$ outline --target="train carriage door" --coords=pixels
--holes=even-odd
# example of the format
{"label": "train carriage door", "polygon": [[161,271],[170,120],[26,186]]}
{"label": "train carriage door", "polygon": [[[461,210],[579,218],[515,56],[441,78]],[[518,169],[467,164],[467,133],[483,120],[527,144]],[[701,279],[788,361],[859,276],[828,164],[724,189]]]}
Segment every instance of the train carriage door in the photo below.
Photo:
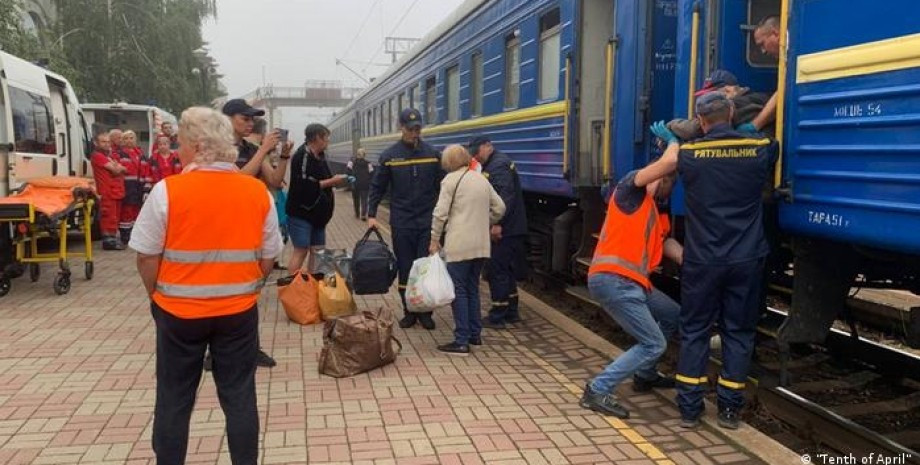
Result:
{"label": "train carriage door", "polygon": [[579,70],[577,112],[578,121],[576,134],[572,134],[578,142],[575,171],[577,178],[572,180],[574,185],[597,185],[602,176],[605,160],[609,160],[608,151],[604,150],[604,130],[609,127],[610,113],[609,108],[612,97],[612,74],[614,67],[612,60],[616,58],[613,37],[615,3],[608,0],[584,0],[580,14],[579,37],[580,49],[577,61]]}
{"label": "train carriage door", "polygon": [[[740,85],[758,92],[772,93],[776,90],[777,74],[777,58],[762,51],[754,41],[754,30],[761,21],[770,17],[778,17],[780,10],[780,0],[724,0],[714,3],[708,15],[709,21],[708,48],[706,58],[708,66],[703,69],[700,79],[705,79],[705,75],[715,69],[725,69],[731,71],[738,79]],[[701,86],[703,81],[697,81]]]}
{"label": "train carriage door", "polygon": [[674,74],[676,58],[677,14],[677,0],[656,0],[652,2],[618,2],[615,9],[614,42],[616,49],[616,61],[611,84],[612,104],[609,128],[604,134],[609,138],[604,176],[608,179],[618,179],[629,171],[643,166],[652,155],[648,127],[653,121],[672,118],[671,111],[674,95]]}
{"label": "train carriage door", "polygon": [[52,116],[54,132],[54,137],[57,157],[53,163],[52,170],[52,175],[57,175],[61,173],[68,174],[72,172],[70,164],[71,141],[68,136],[72,122],[71,123],[68,108],[69,103],[65,93],[67,87],[62,83],[58,82],[54,79],[48,78],[48,84],[51,98]]}

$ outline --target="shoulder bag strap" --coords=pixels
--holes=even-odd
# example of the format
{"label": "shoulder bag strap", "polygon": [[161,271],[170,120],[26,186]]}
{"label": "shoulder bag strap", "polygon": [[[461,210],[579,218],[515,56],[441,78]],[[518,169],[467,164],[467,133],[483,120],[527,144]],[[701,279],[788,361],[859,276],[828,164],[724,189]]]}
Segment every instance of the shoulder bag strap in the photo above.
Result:
{"label": "shoulder bag strap", "polygon": [[457,192],[462,181],[465,176],[471,171],[468,167],[464,173],[463,173],[458,181],[452,194],[451,200],[448,211],[447,217],[443,226],[443,230],[446,234],[446,227],[448,222],[450,218],[450,212],[452,211],[452,207],[456,197]]}

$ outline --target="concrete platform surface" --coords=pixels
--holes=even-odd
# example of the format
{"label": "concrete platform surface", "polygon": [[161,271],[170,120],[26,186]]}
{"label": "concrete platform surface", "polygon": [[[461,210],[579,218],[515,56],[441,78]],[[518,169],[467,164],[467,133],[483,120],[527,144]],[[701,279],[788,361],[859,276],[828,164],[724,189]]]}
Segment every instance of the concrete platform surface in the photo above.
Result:
{"label": "concrete platform surface", "polygon": [[[405,347],[395,364],[348,379],[334,379],[317,374],[322,325],[302,327],[288,321],[276,297],[276,287],[266,287],[261,300],[261,344],[279,363],[274,369],[259,368],[257,378],[261,433],[261,464],[346,463],[375,465],[474,464],[694,464],[765,463],[755,445],[738,443],[708,425],[697,431],[680,430],[676,408],[661,394],[635,395],[627,385],[618,392],[634,416],[625,422],[580,409],[578,399],[586,379],[608,362],[608,357],[525,305],[525,321],[510,331],[485,331],[484,344],[467,357],[451,357],[438,352],[435,345],[451,340],[452,320],[449,308],[436,312],[437,330],[430,332],[417,327],[396,332]],[[147,301],[135,269],[133,252],[99,252],[93,281],[83,280],[81,261],[75,261],[72,291],[61,297],[52,292],[53,268],[46,266],[39,282],[31,284],[26,276],[15,280],[10,294],[0,299],[0,464],[154,464],[150,441],[155,390],[154,330]],[[223,419],[212,378],[204,376],[192,422],[188,464],[229,464]],[[338,210],[326,233],[331,248],[351,248],[364,232],[364,223],[352,217],[350,194],[338,194]],[[358,297],[359,307],[400,306],[395,289],[387,295]]]}

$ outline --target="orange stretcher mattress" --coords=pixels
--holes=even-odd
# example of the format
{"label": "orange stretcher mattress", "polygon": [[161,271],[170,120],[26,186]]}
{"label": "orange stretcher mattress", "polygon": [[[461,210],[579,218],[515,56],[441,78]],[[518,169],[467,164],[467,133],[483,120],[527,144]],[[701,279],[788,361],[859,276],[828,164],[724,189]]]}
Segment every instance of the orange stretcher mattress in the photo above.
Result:
{"label": "orange stretcher mattress", "polygon": [[50,217],[54,217],[67,213],[79,203],[96,195],[93,183],[90,179],[76,177],[46,177],[30,179],[17,193],[5,198],[0,198],[0,205],[16,205],[31,204],[36,211]]}

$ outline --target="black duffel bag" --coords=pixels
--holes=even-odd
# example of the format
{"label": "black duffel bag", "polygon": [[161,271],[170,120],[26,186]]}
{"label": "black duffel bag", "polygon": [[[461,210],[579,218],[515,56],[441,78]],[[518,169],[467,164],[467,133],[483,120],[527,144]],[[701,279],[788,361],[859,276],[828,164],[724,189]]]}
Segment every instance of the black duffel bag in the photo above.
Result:
{"label": "black duffel bag", "polygon": [[[363,237],[356,245],[353,252],[351,261],[350,286],[354,294],[358,295],[375,294],[386,294],[397,275],[397,263],[394,255],[376,228],[370,228]],[[372,233],[376,234],[378,240],[368,240]]]}

